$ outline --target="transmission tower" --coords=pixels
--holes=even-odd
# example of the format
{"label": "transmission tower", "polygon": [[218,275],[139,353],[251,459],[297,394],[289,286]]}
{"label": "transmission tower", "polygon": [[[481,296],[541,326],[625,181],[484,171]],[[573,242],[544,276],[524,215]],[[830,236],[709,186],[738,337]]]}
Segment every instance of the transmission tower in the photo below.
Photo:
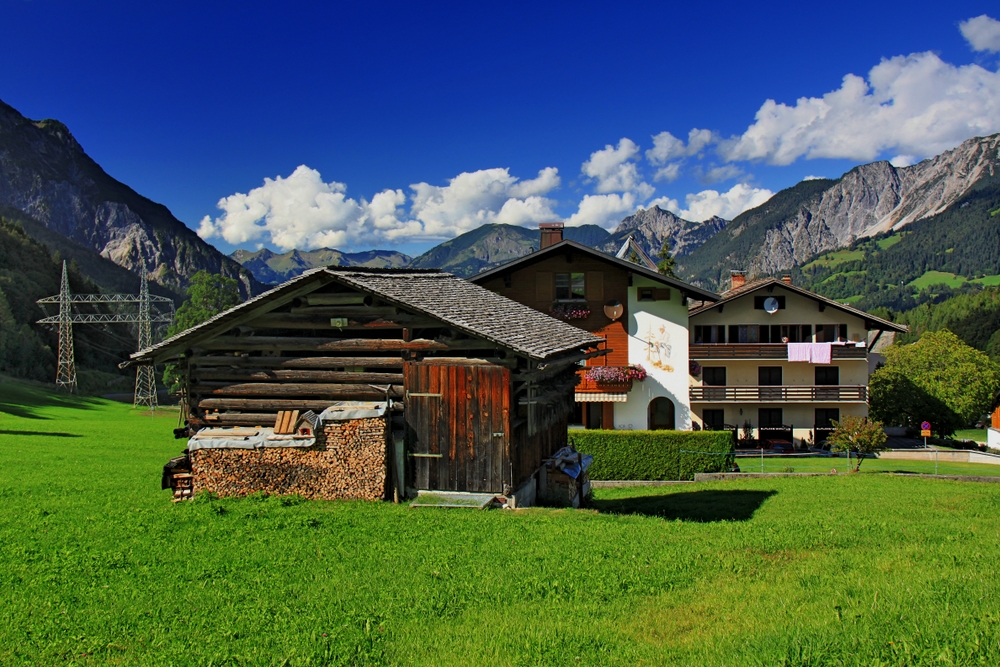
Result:
{"label": "transmission tower", "polygon": [[[173,321],[174,305],[172,299],[149,294],[147,277],[144,271],[141,277],[140,295],[116,294],[72,294],[69,288],[67,264],[63,261],[60,295],[37,300],[38,304],[59,304],[59,315],[38,320],[38,324],[59,324],[59,355],[56,382],[57,387],[67,387],[71,392],[76,390],[77,385],[72,328],[73,324],[137,324],[139,337],[138,344],[139,351],[152,345],[152,324],[169,323]],[[154,370],[152,366],[138,366],[133,405],[154,409],[157,405]],[[129,304],[138,303],[138,313],[103,313],[73,314],[73,304]],[[158,306],[155,312],[152,307],[154,303]]]}
{"label": "transmission tower", "polygon": [[[134,394],[134,407],[148,407],[151,411],[157,407],[157,397],[154,370],[154,366],[144,364],[138,366]],[[146,274],[144,271],[141,278],[141,286],[139,298],[138,350],[144,350],[152,345],[150,297],[148,290],[148,283]]]}
{"label": "transmission tower", "polygon": [[67,266],[65,260],[63,262],[59,300],[58,331],[59,338],[58,345],[58,360],[56,380],[57,387],[65,388],[72,393],[77,390],[77,379],[72,328],[73,319],[71,306]]}

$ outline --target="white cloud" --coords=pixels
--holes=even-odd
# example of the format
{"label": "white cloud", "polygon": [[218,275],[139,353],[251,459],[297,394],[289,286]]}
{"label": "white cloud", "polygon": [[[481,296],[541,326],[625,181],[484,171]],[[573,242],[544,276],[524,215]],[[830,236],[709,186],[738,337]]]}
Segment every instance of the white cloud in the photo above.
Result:
{"label": "white cloud", "polygon": [[936,54],[928,52],[884,60],[869,72],[868,80],[852,74],[845,76],[841,87],[818,98],[800,98],[793,107],[768,99],[757,112],[755,121],[743,135],[722,143],[718,153],[727,160],[765,160],[773,164],[786,165],[800,158],[841,158],[870,161],[889,149],[904,155],[927,157],[954,147],[971,136],[988,134],[1000,130],[1000,74],[975,65],[956,66],[942,61]]}
{"label": "white cloud", "polygon": [[680,170],[681,164],[676,162],[672,162],[657,170],[654,176],[654,181],[660,181],[671,182],[675,180],[679,177],[681,172]]}
{"label": "white cloud", "polygon": [[632,193],[627,192],[623,194],[586,195],[579,204],[578,211],[571,216],[567,222],[568,226],[578,226],[586,224],[595,224],[610,230],[616,227],[624,217],[634,212],[637,202],[636,196]]}
{"label": "white cloud", "polygon": [[820,180],[826,179],[828,177],[823,176],[811,175],[807,175],[802,179],[803,181]]}
{"label": "white cloud", "polygon": [[669,161],[698,154],[708,145],[718,140],[710,130],[695,128],[689,131],[687,143],[666,131],[653,136],[653,147],[645,152],[646,157],[653,165],[662,165]]}
{"label": "white cloud", "polygon": [[649,184],[641,181],[636,163],[633,159],[639,152],[639,146],[627,138],[621,138],[616,148],[609,144],[603,149],[593,152],[588,160],[582,164],[582,173],[596,181],[595,192],[600,193],[627,192],[635,192],[643,199],[650,197],[654,190]]}
{"label": "white cloud", "polygon": [[560,185],[561,181],[556,168],[552,167],[548,167],[539,171],[539,175],[534,179],[524,181],[520,181],[511,186],[509,190],[510,196],[517,198],[522,198],[545,195]]}
{"label": "white cloud", "polygon": [[683,219],[695,222],[701,222],[716,216],[731,220],[741,213],[764,203],[774,194],[770,190],[752,187],[744,183],[733,185],[729,191],[721,193],[715,190],[705,190],[698,193],[688,194],[685,198],[686,208],[681,208],[677,200],[664,197],[651,201],[648,206],[657,205],[666,210],[670,210]]}
{"label": "white cloud", "polygon": [[743,170],[735,165],[730,164],[715,167],[703,173],[701,179],[703,183],[708,184],[716,183],[727,180],[738,178],[744,175]]}
{"label": "white cloud", "polygon": [[319,172],[302,164],[288,177],[266,178],[263,185],[244,194],[236,193],[220,200],[218,206],[224,213],[215,219],[205,215],[197,232],[204,239],[219,237],[236,246],[260,240],[285,250],[297,248],[372,246],[377,243],[450,238],[487,223],[528,224],[559,219],[550,200],[542,196],[559,185],[558,169],[544,168],[535,179],[521,181],[502,167],[459,174],[442,187],[420,182],[410,186],[412,192],[409,216],[403,209],[408,199],[402,190],[386,190],[373,196],[370,202],[346,197],[346,184],[334,182],[325,183]]}
{"label": "white cloud", "polygon": [[909,166],[920,161],[919,157],[911,155],[898,155],[890,158],[889,162],[895,167],[900,168]]}
{"label": "white cloud", "polygon": [[983,51],[995,53],[1000,52],[1000,21],[983,14],[977,17],[969,19],[960,23],[959,27],[962,34],[975,51]]}

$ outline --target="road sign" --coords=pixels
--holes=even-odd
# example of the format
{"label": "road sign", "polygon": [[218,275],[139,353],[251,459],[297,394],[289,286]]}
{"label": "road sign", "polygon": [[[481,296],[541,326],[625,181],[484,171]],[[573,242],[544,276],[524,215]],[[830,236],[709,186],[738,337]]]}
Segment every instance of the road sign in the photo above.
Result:
{"label": "road sign", "polygon": [[931,432],[928,428],[927,430],[921,430],[921,437],[931,437]]}
{"label": "road sign", "polygon": [[929,430],[931,429],[931,425],[928,421],[923,421],[921,424],[921,430]]}

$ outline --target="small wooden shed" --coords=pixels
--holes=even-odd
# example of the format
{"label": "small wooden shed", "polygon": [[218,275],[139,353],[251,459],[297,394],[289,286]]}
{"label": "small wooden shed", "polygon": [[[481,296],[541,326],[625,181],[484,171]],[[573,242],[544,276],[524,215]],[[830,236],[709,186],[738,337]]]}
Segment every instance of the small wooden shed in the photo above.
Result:
{"label": "small wooden shed", "polygon": [[529,482],[545,458],[567,443],[567,417],[572,410],[577,363],[606,352],[598,349],[605,340],[447,273],[432,271],[343,268],[315,269],[131,357],[129,364],[175,364],[183,377],[183,409],[192,428],[274,425],[280,410],[321,411],[338,401],[391,401],[389,437],[386,446],[386,487],[400,498],[419,490],[464,491],[509,494]]}

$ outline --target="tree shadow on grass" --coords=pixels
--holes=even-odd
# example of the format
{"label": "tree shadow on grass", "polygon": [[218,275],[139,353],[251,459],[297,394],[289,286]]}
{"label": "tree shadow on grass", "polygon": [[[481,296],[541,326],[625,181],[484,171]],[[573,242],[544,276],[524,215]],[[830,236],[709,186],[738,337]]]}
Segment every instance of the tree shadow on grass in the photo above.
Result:
{"label": "tree shadow on grass", "polygon": [[592,505],[599,512],[613,514],[636,514],[673,520],[700,522],[729,521],[748,521],[767,498],[776,495],[776,491],[724,490],[703,490],[697,491],[609,500],[593,500]]}
{"label": "tree shadow on grass", "polygon": [[37,413],[38,409],[52,407],[83,409],[93,409],[99,406],[101,402],[97,399],[76,394],[57,393],[53,390],[44,389],[15,381],[9,381],[4,377],[0,384],[0,412],[23,418],[44,420],[50,418]]}
{"label": "tree shadow on grass", "polygon": [[64,432],[27,431],[23,430],[0,430],[0,435],[34,436],[58,437],[71,438],[78,438],[83,436],[79,434],[68,433]]}

